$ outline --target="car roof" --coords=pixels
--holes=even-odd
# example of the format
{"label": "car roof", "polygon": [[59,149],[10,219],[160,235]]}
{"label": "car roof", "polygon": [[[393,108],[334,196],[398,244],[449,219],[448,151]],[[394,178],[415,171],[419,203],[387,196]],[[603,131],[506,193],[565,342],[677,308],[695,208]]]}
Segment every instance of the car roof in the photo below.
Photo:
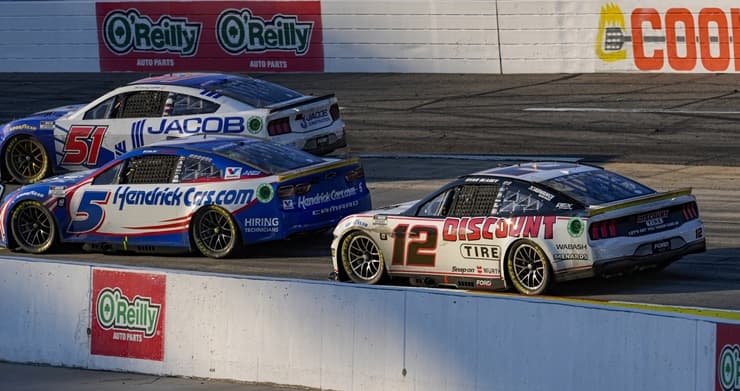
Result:
{"label": "car roof", "polygon": [[129,85],[149,84],[160,85],[171,85],[195,88],[202,88],[203,84],[232,79],[249,79],[249,77],[218,73],[172,73],[168,74],[140,79],[129,83]]}
{"label": "car roof", "polygon": [[530,182],[540,183],[546,181],[562,176],[583,172],[602,170],[601,168],[589,165],[567,162],[545,161],[547,162],[530,162],[500,167],[493,168],[477,172],[466,176],[467,177],[483,176],[488,177],[503,177],[514,178]]}
{"label": "car roof", "polygon": [[212,134],[195,134],[190,136],[173,138],[153,143],[143,149],[160,147],[169,148],[177,148],[191,150],[209,150],[205,147],[218,143],[240,142],[249,144],[252,143],[270,143],[273,142],[256,136],[240,135]]}

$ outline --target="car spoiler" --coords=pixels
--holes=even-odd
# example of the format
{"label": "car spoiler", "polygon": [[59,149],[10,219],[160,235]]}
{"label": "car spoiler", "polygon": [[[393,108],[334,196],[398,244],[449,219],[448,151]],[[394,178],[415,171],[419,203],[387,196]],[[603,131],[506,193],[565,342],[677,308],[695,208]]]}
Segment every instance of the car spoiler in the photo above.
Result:
{"label": "car spoiler", "polygon": [[621,209],[652,202],[684,196],[691,195],[692,189],[690,188],[685,188],[672,191],[659,193],[633,198],[626,202],[620,201],[600,205],[592,206],[589,212],[589,216],[593,216],[609,212],[615,210]]}
{"label": "car spoiler", "polygon": [[348,158],[350,159],[339,160],[331,162],[321,163],[317,166],[308,170],[303,171],[299,169],[279,174],[278,175],[278,181],[284,181],[299,177],[301,176],[308,175],[327,170],[356,164],[359,164],[360,162],[359,158]]}
{"label": "car spoiler", "polygon": [[313,97],[305,97],[307,98],[296,102],[288,103],[283,105],[279,104],[272,105],[265,107],[272,113],[283,110],[289,109],[316,102],[323,100],[334,98],[336,94],[332,94],[334,93],[325,95]]}

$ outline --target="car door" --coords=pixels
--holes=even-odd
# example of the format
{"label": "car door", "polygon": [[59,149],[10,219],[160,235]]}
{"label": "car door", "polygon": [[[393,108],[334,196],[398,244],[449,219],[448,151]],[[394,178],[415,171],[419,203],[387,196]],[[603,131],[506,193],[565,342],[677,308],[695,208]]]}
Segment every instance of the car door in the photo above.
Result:
{"label": "car door", "polygon": [[71,221],[67,231],[72,237],[70,241],[94,242],[143,241],[150,245],[179,246],[187,242],[187,232],[190,215],[189,209],[183,201],[183,192],[180,184],[176,183],[182,158],[176,155],[151,154],[135,156],[125,160],[96,176],[92,183],[76,191],[70,199],[69,210]]}
{"label": "car door", "polygon": [[56,162],[60,167],[70,170],[99,167],[130,150],[144,145],[143,128],[144,120],[162,117],[167,95],[164,91],[141,90],[125,92],[110,96],[91,108],[78,115],[57,120],[54,133],[57,144]]}
{"label": "car door", "polygon": [[390,269],[391,273],[459,276],[489,278],[499,278],[501,274],[500,262],[501,258],[500,247],[492,240],[485,239],[482,233],[486,223],[493,221],[490,217],[498,196],[499,188],[498,184],[462,183],[446,189],[428,200],[417,209],[415,216],[396,219],[391,219],[392,239]]}

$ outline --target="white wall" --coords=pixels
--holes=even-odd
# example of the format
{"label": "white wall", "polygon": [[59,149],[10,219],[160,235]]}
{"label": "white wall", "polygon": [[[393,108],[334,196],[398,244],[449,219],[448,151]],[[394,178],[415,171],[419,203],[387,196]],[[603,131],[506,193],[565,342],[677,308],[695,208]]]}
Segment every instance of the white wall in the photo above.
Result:
{"label": "white wall", "polygon": [[[683,0],[667,3],[657,0],[636,1],[566,0],[398,0],[366,1],[362,0],[323,0],[321,4],[324,50],[324,72],[506,73],[656,72],[736,72],[740,66],[735,64],[735,51],[732,21],[731,10],[737,4],[729,0],[717,0],[710,3]],[[0,72],[95,72],[100,71],[94,1],[73,0],[69,1],[0,1]],[[620,49],[604,50],[604,36],[599,28],[604,15],[605,27],[618,27],[624,38]],[[658,67],[646,67],[635,47],[638,32],[633,28],[640,25],[645,40],[644,56],[658,58]],[[654,22],[633,23],[632,16],[635,9],[650,9],[656,18]],[[669,23],[668,13],[685,15],[695,28],[687,30],[684,23]],[[675,27],[679,42],[672,44],[666,42],[668,34]],[[680,40],[693,36],[696,47]],[[683,57],[689,66],[680,66]],[[702,28],[707,37],[701,38]]]}
{"label": "white wall", "polygon": [[340,283],[268,279],[156,270],[166,275],[165,356],[162,362],[91,355],[89,339],[92,265],[31,261],[2,257],[0,269],[0,360],[173,375],[278,383],[339,390],[490,390],[494,386],[500,389],[587,389],[610,390],[656,389],[687,390],[712,389],[715,371],[715,324],[711,319],[516,297],[506,297],[427,289],[360,286]]}

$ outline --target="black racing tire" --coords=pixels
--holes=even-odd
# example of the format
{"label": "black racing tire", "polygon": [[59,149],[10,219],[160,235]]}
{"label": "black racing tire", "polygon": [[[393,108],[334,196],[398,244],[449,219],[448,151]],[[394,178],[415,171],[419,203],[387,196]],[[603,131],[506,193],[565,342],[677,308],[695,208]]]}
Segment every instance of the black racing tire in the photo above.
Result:
{"label": "black racing tire", "polygon": [[508,254],[506,261],[507,272],[511,282],[518,292],[525,295],[537,295],[545,293],[552,281],[552,273],[549,261],[546,255],[542,249],[531,241],[524,240],[514,243]]}
{"label": "black racing tire", "polygon": [[4,152],[4,161],[7,172],[11,176],[13,180],[20,184],[27,184],[37,182],[47,176],[50,171],[50,159],[44,147],[38,139],[28,136],[17,136],[10,140],[7,145]]}
{"label": "black racing tire", "polygon": [[379,283],[385,279],[385,266],[383,254],[380,251],[378,246],[372,238],[363,232],[355,231],[347,235],[343,240],[339,248],[342,265],[348,277],[354,282],[360,284],[367,284],[371,285]]}
{"label": "black racing tire", "polygon": [[194,245],[203,255],[212,258],[225,258],[231,256],[240,245],[241,241],[239,231],[233,218],[229,212],[222,208],[216,206],[210,205],[199,210],[193,217],[190,224],[190,234]]}
{"label": "black racing tire", "polygon": [[10,228],[11,234],[16,245],[25,252],[37,254],[46,252],[56,244],[57,238],[56,222],[50,211],[39,202],[32,200],[27,200],[20,203],[14,208],[10,216]]}

